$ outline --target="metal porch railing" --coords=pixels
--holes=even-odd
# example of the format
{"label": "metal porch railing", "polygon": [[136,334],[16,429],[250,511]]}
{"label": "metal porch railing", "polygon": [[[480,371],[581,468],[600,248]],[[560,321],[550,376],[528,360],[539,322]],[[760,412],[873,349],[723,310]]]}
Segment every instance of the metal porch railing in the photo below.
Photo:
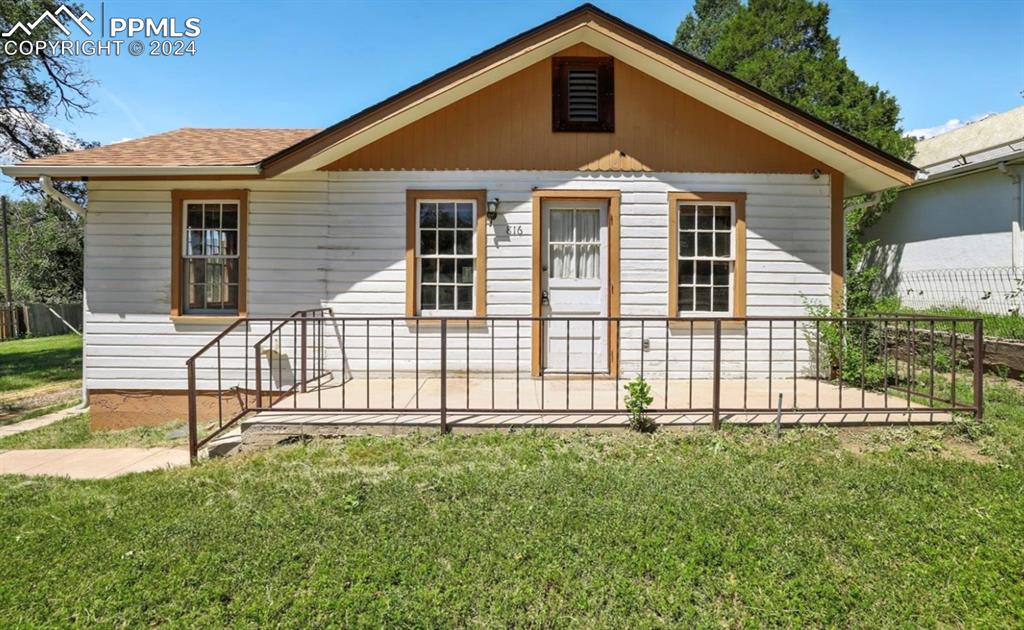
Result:
{"label": "metal porch railing", "polygon": [[[683,318],[645,317],[493,317],[419,318],[376,316],[338,317],[329,309],[311,309],[283,318],[245,318],[237,321],[188,360],[189,444],[191,455],[249,414],[326,414],[339,426],[395,423],[381,415],[399,416],[403,427],[435,427],[443,433],[475,416],[470,427],[521,427],[520,418],[577,417],[568,427],[609,427],[607,417],[624,417],[623,384],[639,376],[651,385],[654,399],[648,411],[672,424],[706,424],[717,431],[726,422],[770,414],[800,417],[784,424],[799,424],[810,415],[816,424],[872,424],[871,414],[899,414],[909,422],[938,413],[982,415],[983,328],[981,319],[930,316]],[[864,416],[851,422],[851,413]]]}

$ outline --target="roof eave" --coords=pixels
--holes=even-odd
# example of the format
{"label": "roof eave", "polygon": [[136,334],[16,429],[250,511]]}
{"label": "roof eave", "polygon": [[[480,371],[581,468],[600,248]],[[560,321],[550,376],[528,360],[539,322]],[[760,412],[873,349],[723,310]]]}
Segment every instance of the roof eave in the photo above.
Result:
{"label": "roof eave", "polygon": [[76,179],[88,177],[178,177],[185,179],[196,176],[257,176],[261,174],[261,168],[259,164],[245,165],[177,166],[99,166],[73,165],[50,165],[25,163],[21,164],[0,166],[0,171],[12,178],[23,179],[47,176],[62,179]]}

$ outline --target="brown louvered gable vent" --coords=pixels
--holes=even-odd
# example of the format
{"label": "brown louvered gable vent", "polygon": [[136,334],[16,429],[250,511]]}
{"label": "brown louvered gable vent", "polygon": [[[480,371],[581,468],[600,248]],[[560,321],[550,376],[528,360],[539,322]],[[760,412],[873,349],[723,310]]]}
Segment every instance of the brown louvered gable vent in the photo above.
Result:
{"label": "brown louvered gable vent", "polygon": [[590,69],[569,69],[568,74],[568,118],[570,122],[595,122],[599,121],[598,112],[599,108],[598,71]]}
{"label": "brown louvered gable vent", "polygon": [[609,57],[557,57],[553,59],[552,86],[553,106],[552,110],[553,132],[614,132],[614,92],[613,59]]}

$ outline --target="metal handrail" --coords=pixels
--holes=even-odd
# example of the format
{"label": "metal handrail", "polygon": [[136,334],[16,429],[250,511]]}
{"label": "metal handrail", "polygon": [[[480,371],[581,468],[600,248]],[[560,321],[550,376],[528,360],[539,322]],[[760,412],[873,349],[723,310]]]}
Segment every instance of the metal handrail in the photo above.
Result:
{"label": "metal handrail", "polygon": [[[190,449],[194,458],[202,446],[251,412],[293,411],[297,413],[438,413],[442,432],[450,430],[449,414],[583,414],[624,413],[617,399],[614,410],[608,402],[595,406],[593,356],[594,326],[599,323],[609,326],[609,369],[614,362],[619,367],[608,374],[618,392],[620,375],[636,370],[643,377],[646,356],[649,377],[665,381],[664,406],[657,406],[656,413],[682,414],[707,413],[715,430],[721,427],[723,418],[731,414],[796,413],[886,413],[905,410],[909,413],[971,413],[980,418],[983,413],[983,322],[980,318],[898,314],[850,317],[820,316],[673,317],[655,316],[463,316],[443,317],[421,316],[336,316],[331,308],[303,309],[285,318],[249,317],[238,320],[187,361],[189,372],[189,415]],[[196,360],[202,355],[217,347],[217,388],[221,392],[220,341],[242,324],[267,323],[270,331],[254,344],[245,343],[245,389],[235,388],[242,410],[201,442],[195,438],[196,416]],[[571,375],[567,357],[564,373],[566,407],[544,406],[544,382],[563,377],[561,366],[556,373],[523,368],[520,359],[520,327],[530,331],[531,325],[539,323],[541,334],[559,324],[565,329],[566,356],[569,357],[569,322],[589,322],[591,346],[590,406],[569,408],[570,379],[586,380],[588,372],[576,366],[578,374]],[[340,385],[341,407],[329,399],[321,402],[321,393],[336,386],[324,384],[323,379],[331,374],[325,363],[327,323],[337,324],[329,336],[338,338],[343,362],[351,352],[347,340],[355,339],[357,348],[365,349],[366,403],[345,404],[345,392],[352,387],[343,379]],[[515,323],[515,345],[502,348],[506,352],[515,351],[515,361],[504,359],[515,368],[499,368],[515,376],[515,406],[496,404],[494,395],[495,363],[495,331],[502,327],[491,325],[489,334],[476,333],[473,353],[483,352],[482,359],[470,361],[470,331],[473,323]],[[395,405],[396,353],[396,323],[408,326],[405,358],[399,358],[399,368],[416,373],[415,408],[409,400],[404,407]],[[420,330],[429,331],[428,339],[440,335],[440,347],[432,343],[429,358],[423,359],[428,371],[441,373],[440,401],[433,399],[420,406]],[[710,374],[711,403],[694,405],[694,339],[705,339],[702,352],[711,351],[711,358],[702,358],[704,374]],[[868,388],[886,396],[884,400],[864,400],[866,359],[854,363],[845,352],[860,349],[863,358],[870,343],[872,362],[884,366],[884,381]],[[767,322],[767,358],[748,358],[748,332],[760,327],[737,326],[735,332],[722,334],[726,324],[751,324]],[[486,340],[490,339],[490,365],[491,395],[490,406],[478,403],[470,405],[470,373],[488,377]],[[377,363],[376,374],[386,369],[390,358],[390,405],[370,401],[371,363]],[[540,380],[540,410],[519,407],[520,373]],[[951,351],[953,356],[950,394],[935,392],[936,354]],[[722,401],[723,364],[736,375],[742,364],[743,401]],[[767,366],[768,404],[762,399],[747,401],[747,369],[756,375]],[[793,403],[783,410],[781,400],[776,408],[772,399],[773,366],[776,378],[793,379]],[[685,381],[686,365],[689,370],[689,405],[678,399],[670,406],[668,392],[670,371]],[[815,375],[814,402],[797,402],[797,366]],[[973,396],[956,396],[957,377],[963,374],[964,355],[973,351]],[[276,367],[270,358],[269,398],[264,397],[261,349],[265,343],[276,349],[285,338]],[[457,379],[465,379],[466,400],[449,404],[448,384],[452,360],[457,370]],[[818,398],[818,385],[831,382],[838,388],[838,405]],[[664,362],[658,356],[647,356],[647,342],[665,335]],[[675,356],[670,356],[669,334],[684,337],[688,326],[690,342],[676,347]],[[936,343],[937,325],[952,324],[951,342]],[[249,351],[255,353],[255,397],[249,386]],[[629,342],[626,352],[640,352],[629,360],[634,367],[624,369],[622,361],[624,340]],[[619,336],[628,324],[635,324],[640,335]],[[742,360],[723,356],[723,341],[734,358],[742,342]],[[930,368],[931,377],[917,381],[916,371]],[[315,383],[315,396],[300,396],[309,383]],[[540,345],[540,357],[534,365],[545,365],[546,345]],[[897,408],[889,404],[889,392],[895,393],[901,402]],[[412,418],[401,420],[404,426],[420,426],[421,421]],[[965,327],[973,331],[973,344],[962,336]],[[853,400],[843,405],[844,386]],[[764,345],[752,345],[752,351],[764,354]],[[911,397],[926,399],[911,409]],[[307,379],[307,367],[312,357],[313,376]],[[798,358],[798,339],[802,338],[803,358]],[[585,419],[573,425],[582,428],[589,426]],[[449,339],[457,339],[457,347],[449,348]],[[291,394],[291,400],[284,405],[277,404]],[[289,378],[281,378],[283,364]],[[690,353],[687,363],[682,346]],[[807,352],[813,357],[813,364],[808,363]],[[344,426],[344,419],[331,423]],[[390,352],[387,345],[390,324]],[[894,365],[890,378],[889,361]],[[839,346],[833,345],[837,334]],[[362,384],[357,394],[362,398]],[[472,426],[489,426],[478,422]]]}
{"label": "metal handrail", "polygon": [[[221,342],[243,324],[247,327],[252,324],[267,321],[282,321],[279,327],[291,321],[301,320],[308,313],[334,313],[331,308],[321,308],[297,310],[282,320],[275,318],[266,318],[240,317],[186,360],[188,391],[188,424],[190,457],[194,461],[197,457],[199,448],[208,443],[230,428],[250,412],[248,397],[241,398],[241,410],[225,421],[223,415],[222,390],[218,384],[218,402],[220,427],[201,440],[198,439],[198,394],[195,370],[196,362],[212,349],[216,348],[218,352],[218,382],[220,378],[220,359],[219,355]],[[258,352],[255,358],[257,369],[259,365]],[[245,351],[248,363],[248,346]],[[274,332],[272,330],[261,342]]]}

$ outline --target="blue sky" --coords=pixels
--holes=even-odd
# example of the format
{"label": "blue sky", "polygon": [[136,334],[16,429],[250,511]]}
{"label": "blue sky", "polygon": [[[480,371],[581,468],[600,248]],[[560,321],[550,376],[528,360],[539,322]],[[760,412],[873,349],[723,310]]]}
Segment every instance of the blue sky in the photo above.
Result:
{"label": "blue sky", "polygon": [[[195,57],[175,58],[120,57],[88,58],[84,67],[98,83],[94,91],[95,116],[51,122],[84,138],[105,143],[185,126],[323,127],[337,121],[475,53],[578,5],[578,1],[340,2],[105,2],[106,16],[199,17],[203,26]],[[842,50],[857,73],[897,95],[903,110],[905,129],[925,128],[1024,105],[1024,0],[978,1],[915,1],[833,0],[831,31],[841,39]],[[669,41],[680,19],[690,10],[691,1],[598,1],[600,7]],[[99,17],[100,2],[86,2],[86,7]]]}

